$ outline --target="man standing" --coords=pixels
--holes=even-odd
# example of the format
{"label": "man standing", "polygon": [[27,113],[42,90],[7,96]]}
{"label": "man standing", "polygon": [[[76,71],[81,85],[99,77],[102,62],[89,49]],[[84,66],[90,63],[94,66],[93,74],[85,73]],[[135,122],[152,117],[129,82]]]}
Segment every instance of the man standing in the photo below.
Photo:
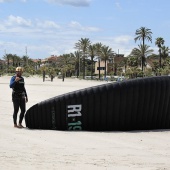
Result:
{"label": "man standing", "polygon": [[43,69],[43,83],[45,80],[45,71]]}
{"label": "man standing", "polygon": [[[23,120],[26,108],[25,103],[28,102],[27,91],[26,93],[24,78],[22,76],[23,69],[21,67],[17,67],[16,70],[16,75],[11,78],[10,83],[10,88],[12,88],[13,89],[12,94],[12,98],[14,110],[13,117],[14,127],[21,128],[23,128],[22,124],[22,120]],[[20,107],[21,112],[19,118],[19,123],[17,126],[17,116],[19,109]]]}

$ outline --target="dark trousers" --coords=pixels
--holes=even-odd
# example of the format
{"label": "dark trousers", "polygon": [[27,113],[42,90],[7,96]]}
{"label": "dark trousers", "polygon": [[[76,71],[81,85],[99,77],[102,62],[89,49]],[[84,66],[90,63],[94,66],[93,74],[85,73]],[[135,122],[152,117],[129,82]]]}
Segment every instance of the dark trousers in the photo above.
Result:
{"label": "dark trousers", "polygon": [[25,98],[19,97],[21,98],[14,98],[12,99],[14,108],[13,118],[14,124],[17,124],[17,116],[19,109],[19,107],[21,111],[19,119],[19,124],[21,124],[24,117],[24,114],[26,109]]}

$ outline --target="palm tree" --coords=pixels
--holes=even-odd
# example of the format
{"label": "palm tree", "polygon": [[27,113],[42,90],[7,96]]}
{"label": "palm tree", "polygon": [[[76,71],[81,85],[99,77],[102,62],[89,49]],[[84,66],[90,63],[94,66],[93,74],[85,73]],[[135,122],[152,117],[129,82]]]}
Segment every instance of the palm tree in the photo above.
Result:
{"label": "palm tree", "polygon": [[[130,55],[136,57],[138,60],[140,64],[140,61],[142,61],[141,59],[144,53],[144,56],[146,56],[150,55],[153,51],[152,49],[148,49],[151,47],[145,44],[143,47],[143,44],[139,44],[141,45],[138,45],[138,48],[134,48],[131,53]],[[146,60],[147,59],[143,58],[143,65],[144,67],[146,64]]]}
{"label": "palm tree", "polygon": [[169,55],[170,51],[169,47],[164,46],[163,45],[161,49],[162,53],[162,58],[165,60]]}
{"label": "palm tree", "polygon": [[20,64],[21,58],[18,56],[16,56],[15,60],[16,62],[16,66],[20,66]]}
{"label": "palm tree", "polygon": [[13,68],[15,66],[15,62],[16,54],[12,55],[11,54],[12,63]]}
{"label": "palm tree", "polygon": [[94,45],[90,45],[88,49],[88,53],[91,58],[91,79],[93,79],[93,75],[94,61],[95,54],[96,50],[95,52],[96,47],[95,49],[96,46]]}
{"label": "palm tree", "polygon": [[82,38],[78,41],[79,42],[75,44],[75,48],[79,50],[83,53],[82,60],[83,58],[83,79],[85,79],[85,59],[87,56],[87,54],[88,48],[91,43],[89,39],[90,38]]}
{"label": "palm tree", "polygon": [[161,60],[162,56],[161,51],[162,46],[164,43],[165,42],[163,38],[162,37],[158,37],[157,39],[156,37],[155,45],[157,45],[159,49],[159,67],[161,68],[162,67]]}
{"label": "palm tree", "polygon": [[11,60],[13,55],[11,54],[7,54],[3,56],[3,57],[7,63],[7,72],[9,73],[10,60]]}
{"label": "palm tree", "polygon": [[96,53],[96,54],[98,58],[98,63],[99,77],[99,81],[100,79],[100,65],[101,53],[102,43],[95,43],[97,44],[93,44],[95,45]]}
{"label": "palm tree", "polygon": [[138,59],[136,57],[132,56],[128,57],[128,60],[127,61],[129,66],[132,67],[136,67],[137,69],[138,63]]}
{"label": "palm tree", "polygon": [[58,63],[59,61],[59,66],[61,70],[65,70],[66,71],[62,73],[66,74],[66,76],[71,76],[73,69],[74,71],[75,60],[76,60],[74,56],[70,54],[64,54],[57,60],[59,60]]}
{"label": "palm tree", "polygon": [[[147,40],[151,42],[152,42],[152,38],[151,33],[152,35],[151,29],[149,29],[145,27],[140,27],[142,28],[137,29],[135,35],[136,33],[136,37],[134,38],[135,42],[138,40],[142,40],[142,44],[144,48],[145,42],[145,40]],[[142,61],[141,59],[142,63],[142,72],[143,70],[144,60],[145,56],[143,52],[142,57]]]}
{"label": "palm tree", "polygon": [[28,61],[29,57],[26,55],[25,54],[22,58],[23,62],[24,62],[24,66],[27,66],[28,65]]}
{"label": "palm tree", "polygon": [[70,54],[74,59],[75,57],[75,71],[77,75],[77,79],[79,75],[80,77],[80,62],[81,60],[80,59],[81,55],[79,51],[75,51],[75,52]]}
{"label": "palm tree", "polygon": [[112,56],[113,56],[113,52],[111,47],[110,49],[109,46],[102,46],[101,49],[101,60],[104,61],[105,65],[104,76],[105,79],[106,77],[106,66],[108,59],[109,61]]}
{"label": "palm tree", "polygon": [[168,67],[170,70],[170,57],[167,57],[164,62],[165,67]]}
{"label": "palm tree", "polygon": [[125,73],[126,73],[128,61],[128,58],[126,56],[123,61],[122,60],[121,65],[125,66],[124,67]]}

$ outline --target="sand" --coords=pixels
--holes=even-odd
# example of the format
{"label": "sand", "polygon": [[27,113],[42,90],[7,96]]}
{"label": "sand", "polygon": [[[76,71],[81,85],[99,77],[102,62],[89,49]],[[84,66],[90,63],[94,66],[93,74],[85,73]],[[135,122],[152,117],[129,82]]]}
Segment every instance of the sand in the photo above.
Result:
{"label": "sand", "polygon": [[[72,170],[76,169],[89,170],[155,170],[170,170],[170,129],[163,130],[141,131],[132,131],[124,132],[116,131],[106,132],[70,131],[42,130],[18,129],[13,127],[13,121],[12,117],[13,111],[13,107],[11,99],[11,90],[9,87],[9,82],[11,77],[5,76],[0,77],[0,158],[0,170],[46,170]],[[90,81],[91,80],[65,79],[64,83],[61,79],[55,78],[52,83],[48,78],[44,83],[41,78],[35,77],[30,77],[25,79],[26,87],[29,99],[27,105],[27,109],[37,103],[44,100],[61,94],[75,90],[110,82]],[[23,121],[23,125],[25,126],[25,121]]]}

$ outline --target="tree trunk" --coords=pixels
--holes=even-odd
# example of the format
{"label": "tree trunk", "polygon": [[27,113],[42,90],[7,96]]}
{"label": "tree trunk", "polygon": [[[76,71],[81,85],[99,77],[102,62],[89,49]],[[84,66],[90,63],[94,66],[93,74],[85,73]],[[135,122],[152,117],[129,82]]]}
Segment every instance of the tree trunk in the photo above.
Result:
{"label": "tree trunk", "polygon": [[84,55],[83,62],[83,79],[85,79],[85,57]]}
{"label": "tree trunk", "polygon": [[100,73],[100,60],[99,58],[98,63],[99,75],[99,79],[100,81],[100,76],[101,78]]}
{"label": "tree trunk", "polygon": [[[144,53],[143,51],[142,54],[143,52],[142,57],[142,71],[143,73],[144,60],[144,56],[145,58]],[[145,41],[144,36],[143,39],[143,46],[144,48]]]}
{"label": "tree trunk", "polygon": [[106,59],[105,61],[105,66],[104,75],[105,80],[106,78]]}
{"label": "tree trunk", "polygon": [[92,58],[91,65],[91,79],[93,79],[93,60]]}
{"label": "tree trunk", "polygon": [[142,56],[142,71],[143,73],[144,61],[144,56]]}
{"label": "tree trunk", "polygon": [[161,68],[162,67],[161,60],[161,49],[159,47],[159,56],[160,54],[159,59],[159,67]]}

